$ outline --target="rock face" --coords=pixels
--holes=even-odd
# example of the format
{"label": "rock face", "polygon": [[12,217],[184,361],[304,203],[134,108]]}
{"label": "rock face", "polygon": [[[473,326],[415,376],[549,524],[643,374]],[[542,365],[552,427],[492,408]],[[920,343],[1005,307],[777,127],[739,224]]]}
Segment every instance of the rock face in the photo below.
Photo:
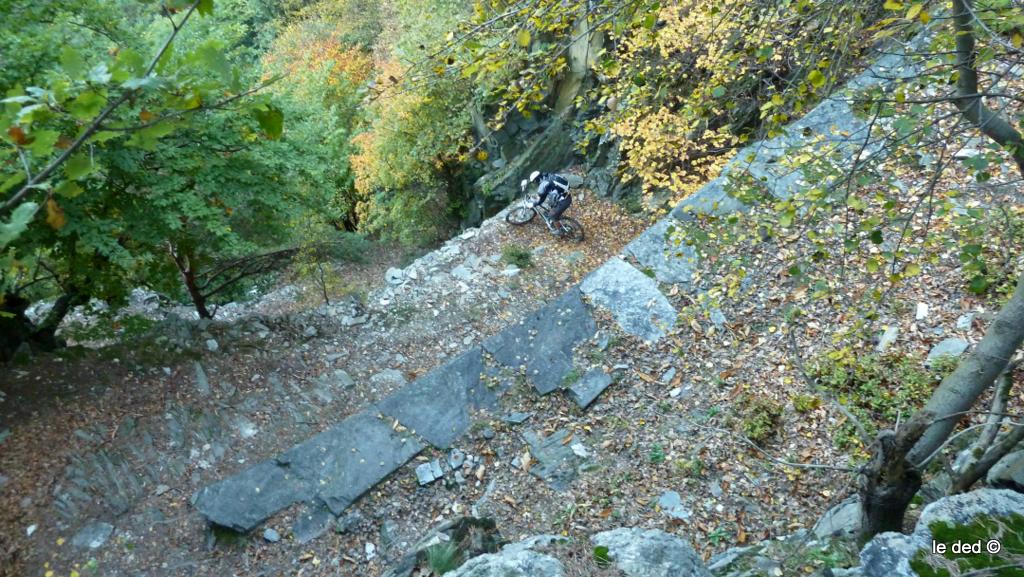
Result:
{"label": "rock face", "polygon": [[909,535],[897,533],[884,533],[876,536],[863,549],[860,554],[863,574],[867,577],[917,577],[917,573],[911,568],[910,561],[921,551],[930,551],[933,539],[930,526],[937,522],[945,522],[954,525],[965,525],[980,516],[1003,517],[1024,512],[1024,495],[1012,491],[996,489],[982,489],[941,499],[927,506],[922,513],[913,533]]}
{"label": "rock face", "polygon": [[988,484],[995,487],[1010,489],[1020,492],[1024,492],[1024,450],[1020,450],[1007,455],[994,466],[990,470],[986,478]]}
{"label": "rock face", "polygon": [[578,289],[572,288],[564,294],[528,317],[521,322],[485,340],[483,346],[496,360],[507,367],[516,368],[525,366],[527,376],[540,394],[547,394],[559,388],[563,383],[565,376],[573,369],[573,348],[596,333],[596,325],[581,299]]}
{"label": "rock face", "polygon": [[644,339],[649,342],[655,342],[662,338],[675,323],[677,314],[654,280],[619,258],[613,258],[588,276],[581,285],[582,292],[591,298],[593,302],[611,311],[620,327],[626,332]]}
{"label": "rock face", "polygon": [[607,547],[610,560],[629,577],[711,577],[711,574],[691,546],[675,536],[659,530],[644,530],[637,528],[620,528],[594,535],[591,539],[593,545]]}
{"label": "rock face", "polygon": [[698,263],[696,252],[693,248],[685,245],[676,246],[671,235],[683,224],[671,218],[665,218],[649,228],[633,241],[625,247],[625,252],[637,259],[641,266],[651,269],[658,281],[666,283],[680,283],[689,286],[692,280],[693,273]]}

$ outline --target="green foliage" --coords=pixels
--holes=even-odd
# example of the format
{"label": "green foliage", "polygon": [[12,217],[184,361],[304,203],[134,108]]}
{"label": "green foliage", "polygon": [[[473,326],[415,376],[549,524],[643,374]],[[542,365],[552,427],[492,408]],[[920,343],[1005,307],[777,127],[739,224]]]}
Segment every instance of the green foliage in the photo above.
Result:
{"label": "green foliage", "polygon": [[502,252],[502,261],[507,264],[516,266],[522,269],[528,268],[533,266],[533,254],[529,248],[518,244],[511,244],[503,247]]}
{"label": "green foliage", "polygon": [[[202,0],[194,13],[183,9],[171,16],[180,30],[175,34],[159,5],[129,0],[106,2],[75,0],[63,3],[14,3],[18,19],[5,19],[3,26],[18,25],[16,58],[6,63],[0,86],[6,97],[0,109],[0,199],[14,206],[9,225],[0,217],[2,242],[12,248],[3,255],[0,291],[11,293],[30,280],[25,273],[43,266],[54,277],[32,287],[38,297],[65,289],[118,304],[132,286],[148,285],[177,300],[185,296],[179,280],[185,268],[198,276],[223,261],[278,246],[290,236],[286,226],[310,204],[290,166],[301,153],[300,143],[281,142],[285,112],[266,95],[255,94],[261,82],[253,65],[253,27],[267,23],[249,0]],[[36,205],[45,207],[45,219],[28,220]],[[227,297],[230,286],[206,288]]]}
{"label": "green foliage", "polygon": [[648,453],[649,462],[653,464],[658,464],[662,463],[666,460],[666,456],[663,445],[659,443],[654,443],[651,447]]}
{"label": "green foliage", "polygon": [[943,210],[952,213],[954,232],[958,235],[960,270],[969,291],[981,295],[1007,295],[1011,293],[1022,270],[1016,255],[1024,252],[1024,208],[1017,206],[1001,206],[992,208],[972,207],[968,208],[958,207],[951,202]]}
{"label": "green foliage", "polygon": [[605,568],[611,566],[611,560],[608,547],[604,546],[596,546],[593,550],[593,558],[598,567]]}
{"label": "green foliage", "polygon": [[[938,382],[954,368],[956,364],[934,367],[931,371],[924,369],[921,358],[899,354],[882,355],[877,353],[865,354],[855,352],[851,347],[843,347],[818,356],[808,364],[809,373],[822,385],[836,394],[840,402],[859,418],[871,434],[879,428],[895,422],[901,414],[905,417],[921,406],[931,394]],[[850,430],[844,430],[844,443],[854,441]]]}
{"label": "green foliage", "polygon": [[450,542],[434,544],[426,549],[425,554],[427,564],[436,576],[440,576],[455,570],[462,564],[461,555],[460,551],[457,545]]}
{"label": "green foliage", "polygon": [[688,478],[699,478],[703,476],[707,464],[697,457],[687,459],[681,459],[674,461],[673,465],[677,473]]}
{"label": "green foliage", "polygon": [[[1015,513],[1006,517],[980,516],[965,525],[955,525],[945,522],[937,522],[929,525],[934,542],[946,545],[947,549],[940,560],[930,551],[921,549],[911,562],[911,566],[920,577],[952,577],[963,574],[982,574],[997,577],[1024,577],[1024,516]],[[969,544],[973,548],[965,552],[952,552],[954,543]]]}
{"label": "green foliage", "polygon": [[772,398],[765,396],[744,391],[737,399],[734,409],[736,417],[736,427],[739,432],[755,443],[762,444],[775,436],[783,411],[783,406]]}
{"label": "green foliage", "polygon": [[574,367],[565,375],[563,379],[562,386],[567,387],[571,386],[578,382],[582,376],[581,372],[578,368]]}
{"label": "green foliage", "polygon": [[795,410],[800,413],[808,413],[820,407],[822,403],[821,399],[812,395],[808,395],[798,394],[793,397],[792,400]]}

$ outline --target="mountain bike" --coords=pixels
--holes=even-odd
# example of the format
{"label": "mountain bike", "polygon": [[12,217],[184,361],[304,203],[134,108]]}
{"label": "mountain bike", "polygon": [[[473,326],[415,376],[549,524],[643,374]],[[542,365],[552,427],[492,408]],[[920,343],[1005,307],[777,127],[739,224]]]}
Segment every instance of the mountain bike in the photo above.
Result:
{"label": "mountain bike", "polygon": [[524,225],[533,220],[535,216],[540,215],[552,235],[565,239],[580,242],[584,240],[584,228],[577,220],[563,215],[560,219],[561,229],[556,228],[556,224],[550,216],[550,209],[545,205],[534,207],[533,203],[537,197],[533,195],[528,195],[510,208],[506,214],[505,221],[516,226]]}

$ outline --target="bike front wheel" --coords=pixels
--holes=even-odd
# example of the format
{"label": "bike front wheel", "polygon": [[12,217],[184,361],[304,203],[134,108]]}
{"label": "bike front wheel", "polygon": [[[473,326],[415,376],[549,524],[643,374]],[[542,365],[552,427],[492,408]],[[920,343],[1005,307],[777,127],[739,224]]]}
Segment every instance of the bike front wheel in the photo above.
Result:
{"label": "bike front wheel", "polygon": [[536,211],[528,205],[523,204],[517,207],[511,208],[504,219],[510,224],[518,226],[527,224],[529,222],[536,216]]}
{"label": "bike front wheel", "polygon": [[580,242],[584,240],[584,230],[582,225],[574,219],[570,217],[563,217],[560,219],[563,232],[563,238],[577,242]]}

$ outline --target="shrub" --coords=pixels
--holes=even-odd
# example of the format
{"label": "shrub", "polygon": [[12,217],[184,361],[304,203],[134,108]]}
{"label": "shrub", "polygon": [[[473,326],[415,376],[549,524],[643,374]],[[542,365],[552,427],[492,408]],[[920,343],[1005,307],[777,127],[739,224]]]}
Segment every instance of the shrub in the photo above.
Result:
{"label": "shrub", "polygon": [[366,237],[360,234],[351,232],[342,232],[330,241],[329,248],[329,254],[335,261],[358,263],[362,264],[368,262],[371,243]]}
{"label": "shrub", "polygon": [[502,261],[507,264],[516,266],[520,268],[527,268],[532,266],[532,252],[527,248],[523,246],[515,244],[511,244],[504,247],[502,251]]}
{"label": "shrub", "polygon": [[774,436],[783,411],[782,405],[773,399],[765,396],[745,393],[739,397],[736,409],[738,420],[738,428],[740,432],[753,442],[760,444]]}
{"label": "shrub", "polygon": [[795,410],[800,413],[807,413],[820,407],[822,403],[821,399],[812,395],[804,395],[800,394],[793,397],[792,399]]}
{"label": "shrub", "polygon": [[449,542],[447,543],[441,543],[428,547],[425,552],[426,560],[428,565],[435,575],[441,576],[456,569],[460,566],[459,553],[459,548],[453,543]]}

